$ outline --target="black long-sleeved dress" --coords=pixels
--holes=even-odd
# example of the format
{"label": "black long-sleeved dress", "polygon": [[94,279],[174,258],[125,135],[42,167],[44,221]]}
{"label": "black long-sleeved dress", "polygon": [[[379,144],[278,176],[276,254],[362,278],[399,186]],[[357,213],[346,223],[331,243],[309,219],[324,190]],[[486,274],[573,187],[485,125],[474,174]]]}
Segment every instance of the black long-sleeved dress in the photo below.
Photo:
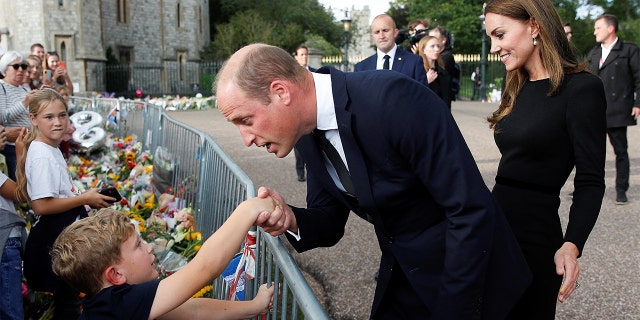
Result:
{"label": "black long-sleeved dress", "polygon": [[[562,278],[555,273],[554,254],[565,241],[574,243],[581,252],[598,216],[605,188],[604,181],[604,168],[606,153],[606,103],[602,81],[598,77],[586,72],[566,75],[558,95],[548,96],[550,79],[526,82],[520,92],[512,112],[498,123],[495,138],[496,143],[502,155],[493,192],[510,223],[534,275],[533,283],[513,313],[513,319],[554,319],[556,300]],[[560,203],[559,192],[575,166],[575,173],[573,202],[570,209],[569,220],[564,237],[558,211]]]}

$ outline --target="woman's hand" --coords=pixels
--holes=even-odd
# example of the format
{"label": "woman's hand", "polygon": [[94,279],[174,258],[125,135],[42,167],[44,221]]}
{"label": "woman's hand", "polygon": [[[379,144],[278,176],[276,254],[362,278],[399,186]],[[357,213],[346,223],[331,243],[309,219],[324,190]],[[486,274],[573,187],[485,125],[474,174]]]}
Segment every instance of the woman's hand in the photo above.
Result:
{"label": "woman's hand", "polygon": [[5,132],[5,127],[0,125],[0,150],[3,150],[5,145],[7,141],[6,130]]}
{"label": "woman's hand", "polygon": [[428,84],[429,84],[436,80],[438,76],[438,75],[437,71],[431,68],[427,71],[427,78]]}
{"label": "woman's hand", "polygon": [[558,275],[564,275],[563,281],[558,294],[558,302],[565,302],[569,297],[578,287],[578,279],[580,271],[578,264],[577,258],[579,254],[579,251],[575,244],[566,241],[561,248],[555,253],[554,260],[556,267],[556,271]]}

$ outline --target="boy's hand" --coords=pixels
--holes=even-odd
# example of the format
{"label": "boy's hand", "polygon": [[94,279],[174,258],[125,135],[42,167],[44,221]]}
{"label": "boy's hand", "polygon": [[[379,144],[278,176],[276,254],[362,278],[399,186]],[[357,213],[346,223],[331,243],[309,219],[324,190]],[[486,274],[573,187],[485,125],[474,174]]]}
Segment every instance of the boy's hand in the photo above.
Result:
{"label": "boy's hand", "polygon": [[254,225],[261,227],[266,232],[273,236],[278,236],[289,230],[295,233],[299,232],[295,216],[280,194],[274,190],[264,187],[260,187],[258,191],[258,198],[265,198],[270,197],[277,200],[278,204],[273,212],[264,212],[259,215]]}
{"label": "boy's hand", "polygon": [[263,315],[267,313],[272,309],[273,306],[274,284],[273,281],[269,286],[266,284],[262,284],[259,288],[258,292],[253,300],[257,303],[260,308],[258,314]]}
{"label": "boy's hand", "polygon": [[251,206],[253,212],[257,212],[259,214],[266,212],[272,212],[278,205],[277,201],[271,197],[256,197],[254,198],[248,199],[245,201],[247,205]]}

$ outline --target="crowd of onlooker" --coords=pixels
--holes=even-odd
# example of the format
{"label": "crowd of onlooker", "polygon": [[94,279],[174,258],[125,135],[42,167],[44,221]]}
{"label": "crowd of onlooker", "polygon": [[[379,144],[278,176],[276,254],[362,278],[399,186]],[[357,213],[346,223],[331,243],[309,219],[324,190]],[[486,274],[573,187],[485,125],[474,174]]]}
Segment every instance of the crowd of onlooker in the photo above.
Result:
{"label": "crowd of onlooker", "polygon": [[[0,52],[0,183],[0,245],[3,249],[0,282],[3,292],[0,302],[0,319],[24,319],[23,296],[23,270],[29,281],[29,287],[38,291],[55,293],[54,302],[57,307],[56,318],[66,318],[65,312],[75,313],[79,295],[53,275],[48,252],[56,236],[64,227],[82,216],[86,216],[85,205],[100,208],[109,205],[103,200],[111,198],[100,195],[95,189],[81,195],[71,182],[66,164],[71,136],[75,129],[69,118],[68,99],[73,93],[73,86],[65,65],[56,52],[46,52],[41,44],[34,44],[28,57],[17,51]],[[33,210],[37,219],[32,223],[27,244],[27,227],[25,218],[16,209],[16,204],[25,204],[27,210]]]}

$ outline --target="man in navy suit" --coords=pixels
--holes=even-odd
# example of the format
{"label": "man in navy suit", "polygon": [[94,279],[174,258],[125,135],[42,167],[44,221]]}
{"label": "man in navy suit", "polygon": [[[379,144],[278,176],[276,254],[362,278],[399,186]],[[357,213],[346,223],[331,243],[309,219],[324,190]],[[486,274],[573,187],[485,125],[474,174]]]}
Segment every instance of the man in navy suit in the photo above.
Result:
{"label": "man in navy suit", "polygon": [[[218,75],[214,86],[219,109],[227,119],[238,127],[246,146],[256,145],[281,158],[289,154],[295,145],[307,163],[307,208],[290,207],[276,191],[260,187],[259,196],[272,195],[281,205],[275,211],[258,216],[256,224],[275,237],[283,233],[298,252],[320,247],[333,246],[342,238],[350,211],[373,224],[382,253],[376,289],[371,311],[371,319],[504,319],[531,280],[530,272],[513,235],[498,205],[485,185],[472,156],[449,110],[439,98],[426,87],[398,73],[370,71],[344,73],[335,69],[321,68],[315,73],[306,72],[285,50],[264,44],[253,44],[241,49],[230,58]],[[320,147],[327,138],[335,148],[332,153]]]}
{"label": "man in navy suit", "polygon": [[400,72],[425,85],[427,84],[426,74],[423,61],[421,57],[410,52],[403,50],[396,45],[395,40],[399,32],[392,17],[386,14],[381,14],[374,18],[371,25],[371,36],[376,45],[377,49],[375,54],[356,64],[354,71],[376,70],[385,69],[385,57],[388,56],[388,69]]}

